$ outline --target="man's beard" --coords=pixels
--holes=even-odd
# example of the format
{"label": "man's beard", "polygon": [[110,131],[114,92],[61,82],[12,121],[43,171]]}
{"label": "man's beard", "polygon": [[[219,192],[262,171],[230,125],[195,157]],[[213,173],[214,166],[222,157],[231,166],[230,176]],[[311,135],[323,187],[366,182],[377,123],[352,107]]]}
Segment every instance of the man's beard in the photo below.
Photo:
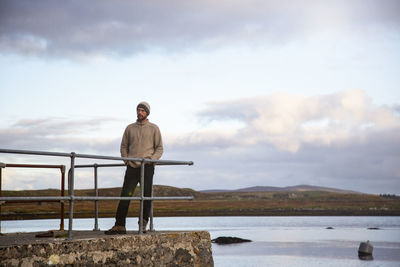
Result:
{"label": "man's beard", "polygon": [[142,117],[141,118],[138,114],[137,119],[140,123],[141,122],[146,120],[148,116],[147,115]]}

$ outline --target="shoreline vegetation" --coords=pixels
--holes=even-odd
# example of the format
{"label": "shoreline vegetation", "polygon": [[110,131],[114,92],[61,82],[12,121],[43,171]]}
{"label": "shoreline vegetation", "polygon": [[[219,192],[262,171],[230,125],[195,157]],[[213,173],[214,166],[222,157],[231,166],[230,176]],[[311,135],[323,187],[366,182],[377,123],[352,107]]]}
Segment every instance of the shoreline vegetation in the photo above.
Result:
{"label": "shoreline vegetation", "polygon": [[[154,196],[193,196],[195,200],[176,200],[154,201],[154,217],[188,216],[400,216],[400,198],[392,195],[374,195],[355,192],[314,187],[308,186],[304,187],[292,187],[286,190],[279,190],[275,188],[264,191],[261,187],[252,188],[253,192],[243,190],[227,191],[219,190],[201,192],[190,189],[159,185],[154,185]],[[40,219],[55,219],[60,218],[60,202],[7,202],[1,206],[1,220]],[[94,218],[94,201],[74,201],[74,218]],[[1,196],[60,196],[60,190],[53,189],[45,190],[3,191]],[[98,201],[99,218],[114,217],[119,201]],[[107,188],[99,189],[99,196],[119,196],[121,188]],[[139,212],[139,201],[131,201],[128,217],[136,217]],[[75,196],[94,196],[94,189],[75,190]],[[64,216],[68,219],[69,204],[66,200],[64,210]],[[140,193],[140,187],[135,190],[135,197]]]}

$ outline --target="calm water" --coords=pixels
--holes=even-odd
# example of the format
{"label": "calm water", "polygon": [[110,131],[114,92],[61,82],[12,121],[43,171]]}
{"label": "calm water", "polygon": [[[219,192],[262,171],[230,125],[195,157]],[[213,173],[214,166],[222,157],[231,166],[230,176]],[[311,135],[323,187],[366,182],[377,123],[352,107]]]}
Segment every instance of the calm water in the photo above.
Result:
{"label": "calm water", "polygon": [[[400,217],[170,217],[166,218],[154,218],[155,230],[206,230],[210,232],[212,239],[221,236],[234,236],[252,240],[254,242],[229,245],[212,245],[215,267],[289,266],[400,266]],[[58,228],[59,220],[31,220],[29,221],[8,221],[2,222],[2,232],[22,232],[45,231]],[[357,251],[360,243],[369,240],[374,247],[374,261],[362,261],[358,259]],[[76,219],[73,226],[74,230],[84,230],[93,229],[94,219]],[[114,224],[114,219],[99,219],[99,227],[103,230],[110,228]],[[129,230],[137,230],[137,218],[129,218],[127,224]],[[368,230],[372,227],[378,227],[380,230]],[[334,227],[330,231],[325,227]],[[67,219],[64,225],[68,225]]]}

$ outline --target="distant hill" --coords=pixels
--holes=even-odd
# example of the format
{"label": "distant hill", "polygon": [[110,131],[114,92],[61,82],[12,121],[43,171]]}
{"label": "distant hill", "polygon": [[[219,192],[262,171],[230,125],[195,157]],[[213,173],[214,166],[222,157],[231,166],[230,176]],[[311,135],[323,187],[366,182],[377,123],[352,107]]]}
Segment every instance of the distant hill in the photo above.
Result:
{"label": "distant hill", "polygon": [[353,191],[333,188],[316,186],[308,185],[298,185],[294,186],[283,187],[261,186],[257,186],[231,190],[220,189],[206,190],[199,191],[199,192],[204,193],[223,193],[232,192],[230,193],[239,192],[293,192],[316,191],[328,192],[339,193],[361,193],[359,192]]}
{"label": "distant hill", "polygon": [[[192,189],[186,188],[179,188],[170,186],[160,185],[153,185],[153,196],[192,196],[197,197],[203,194]],[[60,189],[40,189],[38,190],[21,190],[23,191],[15,190],[16,191],[4,190],[2,192],[4,196],[55,196],[60,195]],[[121,187],[116,187],[112,188],[98,188],[99,196],[113,197],[111,196],[120,196],[121,191]],[[94,189],[75,189],[75,196],[94,196]],[[134,196],[140,196],[140,186],[138,186],[135,191]],[[68,189],[65,190],[65,195],[68,195]]]}
{"label": "distant hill", "polygon": [[[197,198],[208,198],[213,193],[224,193],[228,194],[243,193],[259,193],[282,192],[295,192],[316,191],[334,193],[360,194],[362,193],[358,192],[333,188],[308,185],[302,185],[283,187],[259,186],[250,187],[233,190],[228,190],[220,189],[196,191],[189,188],[180,188],[171,186],[159,185],[154,185],[153,190],[154,196],[193,196]],[[41,190],[6,191],[6,190],[2,191],[4,196],[51,196],[60,195],[60,189],[43,189]],[[119,196],[121,191],[121,187],[117,187],[113,188],[98,188],[99,196]],[[94,189],[75,189],[75,196],[94,196]],[[140,187],[139,185],[135,191],[134,196],[140,196]],[[68,195],[68,190],[65,190],[65,195]]]}

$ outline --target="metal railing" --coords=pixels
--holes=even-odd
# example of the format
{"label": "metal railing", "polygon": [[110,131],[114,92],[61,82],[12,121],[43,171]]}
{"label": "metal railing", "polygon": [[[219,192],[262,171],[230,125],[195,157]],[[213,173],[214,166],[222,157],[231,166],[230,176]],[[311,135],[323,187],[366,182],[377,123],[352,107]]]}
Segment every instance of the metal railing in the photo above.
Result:
{"label": "metal railing", "polygon": [[[45,156],[64,157],[70,158],[70,166],[68,178],[68,196],[62,196],[24,197],[2,197],[0,194],[0,202],[5,201],[32,200],[30,201],[50,201],[54,200],[63,201],[69,201],[69,214],[68,239],[72,238],[74,206],[74,201],[92,201],[107,200],[140,200],[140,205],[139,230],[139,234],[143,234],[143,205],[145,200],[150,200],[152,204],[152,200],[192,200],[193,196],[179,197],[144,197],[144,167],[146,163],[153,163],[157,165],[193,165],[192,161],[153,160],[150,159],[108,156],[97,155],[79,154],[74,152],[68,153],[41,151],[2,149],[0,147],[0,153],[16,154]],[[108,197],[98,196],[98,192],[95,196],[75,196],[74,194],[75,168],[94,167],[95,171],[95,191],[97,186],[97,167],[109,167],[126,166],[122,164],[103,164],[81,165],[75,165],[76,159],[78,158],[125,161],[132,161],[141,162],[141,175],[140,179],[141,191],[140,197]],[[151,204],[150,221],[150,229],[153,230],[153,217],[152,206]],[[96,215],[95,230],[98,230],[97,220],[98,214]],[[6,164],[0,162],[0,169],[7,166]]]}
{"label": "metal railing", "polygon": [[[2,191],[1,187],[2,183],[2,169],[5,168],[35,168],[56,169],[60,169],[61,174],[61,178],[60,183],[61,181],[60,192],[61,196],[64,196],[65,186],[65,169],[66,169],[65,165],[53,165],[45,164],[47,165],[39,164],[8,164],[2,163],[0,166],[0,197],[2,197]],[[45,200],[40,202],[60,202],[60,231],[65,229],[64,228],[64,203],[63,201],[51,200]],[[26,203],[27,201],[31,202],[33,201],[25,200],[15,200],[13,201],[9,201],[7,202],[16,203]],[[1,211],[2,203],[0,203],[0,234],[1,232]]]}

